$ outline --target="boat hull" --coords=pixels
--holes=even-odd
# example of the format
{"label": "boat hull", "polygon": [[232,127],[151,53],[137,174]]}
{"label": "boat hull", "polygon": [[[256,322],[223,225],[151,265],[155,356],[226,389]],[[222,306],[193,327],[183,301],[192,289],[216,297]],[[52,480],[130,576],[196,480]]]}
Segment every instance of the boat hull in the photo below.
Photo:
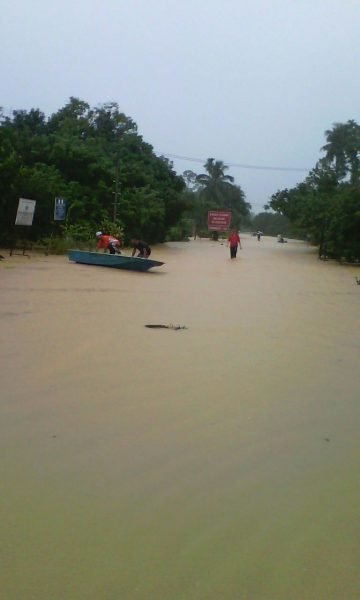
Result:
{"label": "boat hull", "polygon": [[68,255],[70,261],[82,264],[97,266],[102,266],[114,268],[142,272],[146,271],[154,267],[162,266],[165,263],[149,259],[132,257],[121,255],[112,255],[103,253],[75,250],[69,250]]}

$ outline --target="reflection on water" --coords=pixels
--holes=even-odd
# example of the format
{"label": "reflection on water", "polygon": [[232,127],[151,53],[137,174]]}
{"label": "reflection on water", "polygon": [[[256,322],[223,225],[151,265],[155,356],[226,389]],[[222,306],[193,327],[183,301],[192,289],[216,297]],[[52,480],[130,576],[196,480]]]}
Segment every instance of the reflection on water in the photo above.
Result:
{"label": "reflection on water", "polygon": [[[354,284],[354,269],[317,261],[312,250],[295,241],[279,248],[274,239],[243,237],[243,251],[231,262],[225,245],[204,240],[154,248],[154,258],[166,261],[161,278],[97,268],[85,270],[58,257],[47,258],[45,270],[33,269],[33,262],[2,274],[1,288],[4,316],[2,327],[7,346],[1,366],[2,389],[0,439],[3,460],[2,485],[3,594],[5,598],[65,599],[264,600],[354,599],[358,597],[358,462],[358,289]],[[188,330],[147,329],[146,323],[184,323]],[[20,295],[25,304],[21,318],[12,316]]]}

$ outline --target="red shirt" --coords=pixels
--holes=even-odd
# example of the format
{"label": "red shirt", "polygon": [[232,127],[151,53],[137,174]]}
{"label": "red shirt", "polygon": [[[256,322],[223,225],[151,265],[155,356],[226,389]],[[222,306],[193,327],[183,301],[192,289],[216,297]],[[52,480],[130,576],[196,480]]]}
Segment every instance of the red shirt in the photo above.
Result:
{"label": "red shirt", "polygon": [[104,248],[108,248],[110,242],[116,242],[116,245],[120,246],[120,241],[112,236],[108,235],[103,235],[98,238],[97,247],[99,249]]}
{"label": "red shirt", "polygon": [[109,243],[110,236],[108,235],[102,235],[98,238],[97,247],[98,249],[105,248],[107,248]]}
{"label": "red shirt", "polygon": [[236,233],[232,234],[230,234],[228,238],[228,241],[230,245],[230,247],[237,247],[238,244],[240,244],[240,238],[238,234]]}

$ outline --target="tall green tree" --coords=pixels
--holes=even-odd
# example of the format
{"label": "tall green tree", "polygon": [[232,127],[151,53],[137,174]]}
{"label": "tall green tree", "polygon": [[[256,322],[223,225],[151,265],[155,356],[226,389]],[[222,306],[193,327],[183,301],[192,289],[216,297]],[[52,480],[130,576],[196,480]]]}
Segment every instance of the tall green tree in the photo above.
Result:
{"label": "tall green tree", "polygon": [[234,178],[226,173],[228,166],[222,161],[209,158],[204,165],[206,172],[197,175],[190,171],[185,172],[184,176],[188,182],[188,186],[193,190],[194,194],[193,211],[197,230],[202,230],[206,229],[207,212],[210,210],[230,210],[232,215],[232,227],[239,227],[243,216],[249,215],[250,206],[245,200],[245,195],[241,187],[234,184]]}
{"label": "tall green tree", "polygon": [[297,231],[310,235],[312,240],[319,247],[319,256],[327,255],[336,258],[345,258],[350,261],[360,260],[360,197],[359,168],[360,146],[359,127],[353,120],[343,124],[336,123],[333,129],[325,132],[327,143],[323,148],[325,156],[319,160],[317,164],[304,181],[294,188],[282,190],[272,195],[269,205],[274,211],[286,216]]}
{"label": "tall green tree", "polygon": [[359,184],[360,168],[360,126],[354,120],[350,120],[345,123],[335,123],[332,129],[325,132],[327,142],[322,148],[325,153],[325,161],[334,166],[338,179],[341,180],[349,176],[350,182],[354,185]]}
{"label": "tall green tree", "polygon": [[84,231],[97,230],[102,222],[108,223],[115,218],[114,199],[117,199],[117,227],[121,226],[128,238],[135,233],[151,242],[164,241],[168,230],[175,225],[181,217],[186,205],[182,192],[185,188],[184,180],[174,172],[172,163],[165,158],[156,156],[151,145],[145,142],[139,133],[133,120],[120,111],[117,103],[111,102],[92,108],[85,102],[72,96],[68,103],[48,118],[38,109],[14,111],[10,118],[0,113],[0,204],[1,210],[0,239],[5,240],[14,234],[14,223],[19,196],[37,201],[33,227],[27,229],[26,234],[36,238],[48,235],[53,229],[52,216],[54,196],[64,196],[68,204],[66,231],[73,231],[75,226]]}
{"label": "tall green tree", "polygon": [[214,209],[225,205],[227,195],[228,195],[233,185],[234,179],[232,176],[225,174],[225,172],[228,168],[223,162],[212,158],[208,158],[204,166],[207,172],[196,176],[196,182],[200,189],[200,194],[206,199],[208,206],[212,206]]}
{"label": "tall green tree", "polygon": [[261,212],[253,217],[252,222],[252,227],[254,231],[260,230],[266,235],[272,236],[276,236],[280,234],[284,236],[289,237],[294,235],[294,230],[292,229],[288,218],[278,213],[268,212]]}

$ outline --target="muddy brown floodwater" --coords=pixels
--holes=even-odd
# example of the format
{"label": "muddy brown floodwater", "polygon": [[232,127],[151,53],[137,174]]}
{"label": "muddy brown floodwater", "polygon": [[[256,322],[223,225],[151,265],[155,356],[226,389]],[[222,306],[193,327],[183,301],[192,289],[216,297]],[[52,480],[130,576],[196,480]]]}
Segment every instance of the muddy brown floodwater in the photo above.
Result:
{"label": "muddy brown floodwater", "polygon": [[[0,444],[1,450],[1,599],[6,600],[346,600],[360,599],[359,576],[359,347],[360,288],[354,281],[359,269],[317,260],[315,251],[299,241],[280,246],[275,239],[244,236],[242,253],[231,262],[226,245],[203,240],[154,247],[153,258],[166,261],[165,267],[144,274],[71,264],[63,257],[8,257],[0,264],[1,398]],[[186,324],[187,330],[148,329],[145,324]]]}

